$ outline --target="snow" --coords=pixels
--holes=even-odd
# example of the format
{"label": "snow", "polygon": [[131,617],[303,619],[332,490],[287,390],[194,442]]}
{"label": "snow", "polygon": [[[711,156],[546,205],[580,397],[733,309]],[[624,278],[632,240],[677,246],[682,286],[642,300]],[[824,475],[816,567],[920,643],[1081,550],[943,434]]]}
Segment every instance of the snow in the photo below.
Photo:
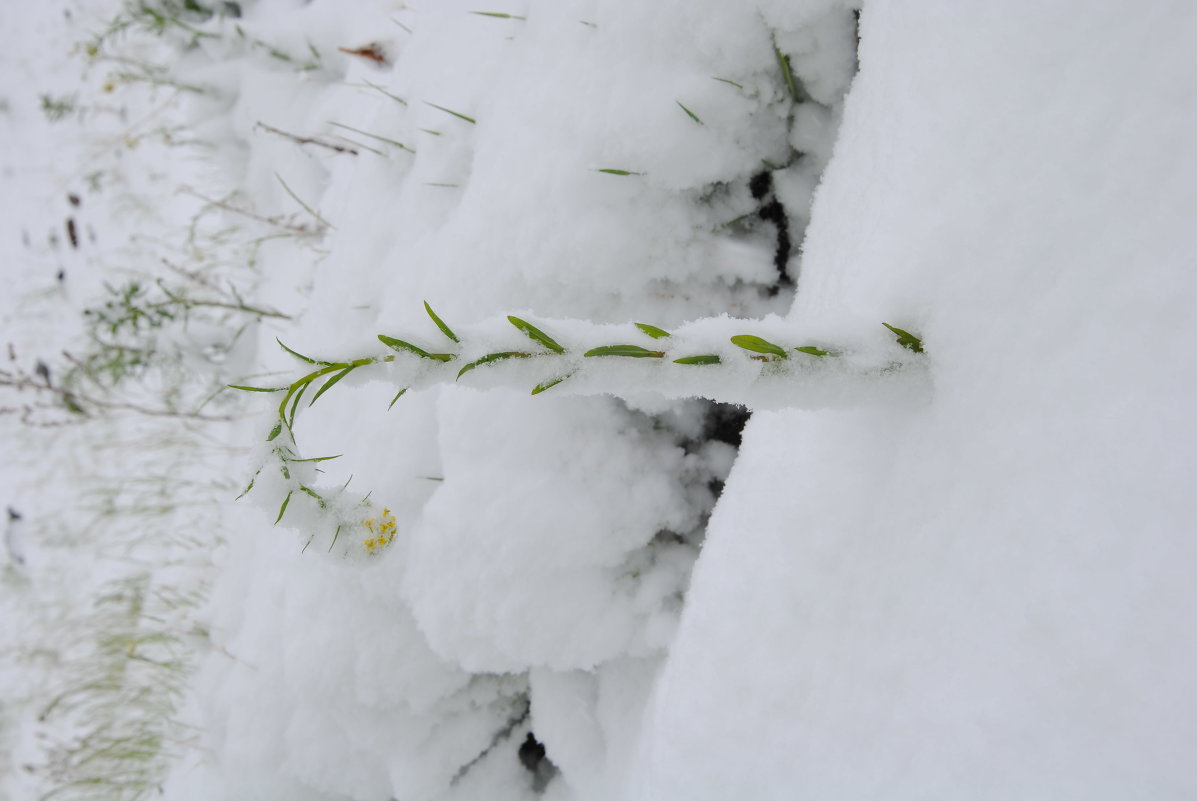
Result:
{"label": "snow", "polygon": [[[274,342],[318,360],[369,359],[273,435],[280,395],[220,393],[205,409],[236,421],[147,421],[127,411],[48,435],[4,415],[6,503],[22,510],[28,564],[3,567],[1,647],[20,658],[2,671],[0,788],[18,801],[55,789],[53,748],[84,731],[80,718],[36,719],[93,658],[80,632],[186,630],[169,699],[151,727],[183,722],[197,734],[160,759],[145,790],[172,799],[407,800],[1192,797],[1197,791],[1186,748],[1197,736],[1190,487],[1195,472],[1191,301],[1197,107],[1188,101],[1197,13],[1182,5],[878,3],[812,2],[525,2],[485,8],[455,0],[258,0],[160,39],[129,31],[110,46],[170,63],[170,79],[205,91],[117,87],[108,113],[101,65],[65,67],[64,44],[99,30],[118,5],[58,20],[59,5],[16,15],[38,32],[5,62],[6,130],[40,169],[5,161],[37,204],[5,200],[5,279],[20,291],[1,308],[23,370],[87,335],[79,312],[129,275],[179,279],[160,259],[204,272],[252,305],[287,315],[252,318],[218,307],[154,336],[170,366],[128,389],[140,406],[168,397],[185,407],[223,383],[279,388],[313,370]],[[175,582],[205,599],[124,621],[85,612],[117,581],[143,582],[148,597]],[[78,163],[99,169],[112,189],[87,193],[76,215],[97,238],[80,252],[46,244],[40,231],[62,227],[64,188],[79,191]],[[54,510],[77,508],[84,490],[119,500],[89,538],[53,531]],[[37,122],[36,94],[80,87],[87,109],[68,129]],[[790,358],[760,362],[728,340],[744,333],[784,345]],[[581,356],[601,344],[635,344],[667,353],[663,359]],[[779,274],[779,230],[760,215],[778,200],[793,250]],[[444,363],[385,348],[380,333],[456,357]],[[516,330],[507,314],[534,323],[567,349],[560,356]],[[459,367],[490,352],[533,352],[460,375]],[[921,336],[925,354],[902,349],[882,321]],[[147,528],[140,480],[167,511]],[[428,319],[426,300],[463,341],[454,344]],[[675,357],[717,353],[720,365],[674,365]],[[43,87],[26,82],[46,59],[58,64]],[[672,336],[653,340],[631,323],[661,325]],[[533,398],[532,386],[569,373],[568,380]],[[808,344],[834,351],[828,358],[792,352]]]}

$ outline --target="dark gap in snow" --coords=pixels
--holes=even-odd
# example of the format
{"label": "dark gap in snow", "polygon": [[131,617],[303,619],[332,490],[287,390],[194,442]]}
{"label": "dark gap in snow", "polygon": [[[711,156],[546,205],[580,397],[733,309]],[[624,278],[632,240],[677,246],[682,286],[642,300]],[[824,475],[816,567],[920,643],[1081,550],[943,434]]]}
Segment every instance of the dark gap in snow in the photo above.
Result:
{"label": "dark gap in snow", "polygon": [[738,449],[742,441],[742,432],[752,413],[743,405],[720,403],[712,403],[707,417],[704,438],[726,443]]}

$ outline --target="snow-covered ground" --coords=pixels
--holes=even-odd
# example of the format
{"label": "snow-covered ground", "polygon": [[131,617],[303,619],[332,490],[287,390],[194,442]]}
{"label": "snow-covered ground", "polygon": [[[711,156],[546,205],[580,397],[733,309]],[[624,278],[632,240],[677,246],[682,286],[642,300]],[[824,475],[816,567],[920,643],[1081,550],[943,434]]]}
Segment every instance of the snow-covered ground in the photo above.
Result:
{"label": "snow-covered ground", "polygon": [[[166,30],[111,30],[119,2],[5,8],[4,340],[13,344],[3,397],[5,499],[22,513],[2,582],[0,791],[18,801],[55,791],[81,798],[495,801],[524,799],[1193,798],[1197,788],[1187,751],[1197,737],[1193,482],[1194,245],[1197,9],[1179,4],[659,0],[650,4],[533,0],[488,8],[457,0],[249,0],[239,3],[152,3]],[[81,424],[49,388],[11,386],[43,359],[56,377],[96,331],[96,312],[133,278],[152,288],[132,300],[187,313],[123,335],[154,358]],[[223,383],[274,389],[323,370],[280,424],[277,394],[214,392]],[[85,735],[125,724],[140,748],[102,752]],[[582,356],[601,345],[633,345],[665,357]],[[737,334],[782,344],[786,358],[737,347]],[[52,124],[39,106],[75,92],[76,104]],[[79,523],[88,498],[109,499],[104,514]],[[922,338],[915,354],[882,321]],[[520,351],[460,375],[466,362]],[[719,356],[720,364],[673,364],[693,355]]]}

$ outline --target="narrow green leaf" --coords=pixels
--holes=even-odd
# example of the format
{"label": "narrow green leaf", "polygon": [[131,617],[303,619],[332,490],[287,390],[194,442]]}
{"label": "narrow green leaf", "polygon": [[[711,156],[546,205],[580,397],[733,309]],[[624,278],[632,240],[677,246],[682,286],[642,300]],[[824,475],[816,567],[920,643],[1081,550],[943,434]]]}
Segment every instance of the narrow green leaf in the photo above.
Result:
{"label": "narrow green leaf", "polygon": [[327,508],[327,503],[323,497],[309,487],[302,485],[300,485],[299,489],[306,494],[315,499],[321,508]]}
{"label": "narrow green leaf", "polygon": [[331,229],[336,229],[333,225],[305,202],[288,186],[278,173],[275,173],[277,179],[289,196],[294,200],[319,223],[324,226]]}
{"label": "narrow green leaf", "polygon": [[513,358],[529,358],[532,354],[521,352],[499,352],[488,354],[478,359],[463,366],[459,372],[457,378],[460,379],[465,373],[470,371],[479,366],[497,361]]}
{"label": "narrow green leaf", "polygon": [[246,487],[241,494],[236,497],[235,500],[239,500],[247,494],[253,489],[257,477],[261,472],[260,468],[254,475],[251,479]]}
{"label": "narrow green leaf", "polygon": [[476,124],[476,119],[461,113],[439,105],[426,101],[425,100],[426,105],[432,106],[432,107],[452,115],[472,124]]}
{"label": "narrow green leaf", "polygon": [[281,505],[278,515],[274,522],[275,526],[282,518],[286,510],[292,495],[294,491],[289,491]]}
{"label": "narrow green leaf", "polygon": [[396,394],[388,406],[388,412],[399,399],[402,396],[408,391],[408,388],[403,388]]}
{"label": "narrow green leaf", "polygon": [[282,421],[276,423],[268,436],[266,441],[270,442],[277,438],[280,434],[282,429]]}
{"label": "narrow green leaf", "polygon": [[307,388],[311,385],[310,381],[303,384],[295,395],[291,407],[289,417],[288,428],[293,427],[298,405]]}
{"label": "narrow green leaf", "polygon": [[544,346],[555,353],[561,354],[565,353],[565,348],[535,326],[517,317],[508,315],[508,319],[510,323],[530,338]]}
{"label": "narrow green leaf", "polygon": [[776,45],[774,47],[775,55],[777,60],[787,87],[793,101],[798,102],[803,101],[788,57],[782,53]]}
{"label": "narrow green leaf", "polygon": [[644,323],[635,323],[636,327],[652,338],[657,339],[671,337],[670,333],[662,329],[652,325]]}
{"label": "narrow green leaf", "polygon": [[331,362],[317,360],[303,355],[287,346],[276,336],[276,341],[280,347],[290,354],[303,361],[310,364],[326,366],[331,364]]}
{"label": "narrow green leaf", "polygon": [[730,341],[734,344],[743,349],[758,353],[773,355],[783,359],[788,357],[787,352],[779,346],[762,338],[752,335],[739,335],[731,337]]}
{"label": "narrow green leaf", "polygon": [[339,536],[342,526],[343,525],[339,524],[336,529],[331,543],[327,552],[331,552],[333,547]]}
{"label": "narrow green leaf", "polygon": [[534,387],[531,393],[532,395],[536,395],[546,391],[570,378],[575,373],[571,373],[544,381]]}
{"label": "narrow green leaf", "polygon": [[339,458],[343,455],[338,453],[338,455],[321,457],[314,457],[299,459],[290,459],[286,460],[294,463],[315,462],[320,462],[332,460]]}
{"label": "narrow green leaf", "polygon": [[275,392],[286,391],[289,387],[271,388],[265,388],[241,385],[225,385],[230,388],[250,392],[264,392],[268,393]]}
{"label": "narrow green leaf", "polygon": [[356,367],[350,366],[339,372],[334,375],[323,384],[313,397],[309,403],[310,408],[318,398],[352,371]]}
{"label": "narrow green leaf", "polygon": [[720,356],[713,354],[703,354],[675,359],[674,363],[686,365],[705,365],[720,364],[721,360]]}
{"label": "narrow green leaf", "polygon": [[525,16],[516,15],[507,13],[497,12],[476,11],[472,11],[468,13],[495,18],[505,19],[526,20]]}
{"label": "narrow green leaf", "polygon": [[713,76],[712,77],[713,79],[733,86],[739,89],[743,90],[744,86],[739,83],[729,79]]}
{"label": "narrow green leaf", "polygon": [[922,345],[922,340],[909,332],[884,322],[883,325],[896,335],[896,338],[899,345],[912,351],[918,353],[924,352]]}
{"label": "narrow green leaf", "polygon": [[818,357],[825,357],[831,355],[830,352],[819,348],[815,346],[803,346],[794,348],[796,351]]}
{"label": "narrow green leaf", "polygon": [[449,361],[453,358],[453,354],[441,353],[430,353],[408,342],[384,335],[379,334],[378,339],[385,344],[395,350],[401,352],[405,350],[423,358],[445,362]]}
{"label": "narrow green leaf", "polygon": [[384,143],[396,146],[402,150],[415,154],[414,150],[405,144],[396,140],[381,136],[359,129],[346,125],[330,121],[330,125],[348,130]]}
{"label": "narrow green leaf", "polygon": [[584,357],[613,356],[640,358],[662,358],[666,355],[660,351],[652,351],[637,345],[612,345],[598,347],[585,352]]}
{"label": "narrow green leaf", "polygon": [[405,106],[407,105],[407,101],[401,97],[398,96],[391,93],[382,87],[369,81],[365,81],[366,84],[399,103]]}
{"label": "narrow green leaf", "polygon": [[645,173],[612,168],[602,168],[596,170],[597,172],[621,176],[639,176]]}
{"label": "narrow green leaf", "polygon": [[700,125],[704,125],[703,121],[691,110],[679,101],[675,101],[680,108],[695,122]]}
{"label": "narrow green leaf", "polygon": [[433,310],[430,306],[427,301],[423,301],[427,313],[440,330],[454,343],[460,343],[459,339],[455,334]]}

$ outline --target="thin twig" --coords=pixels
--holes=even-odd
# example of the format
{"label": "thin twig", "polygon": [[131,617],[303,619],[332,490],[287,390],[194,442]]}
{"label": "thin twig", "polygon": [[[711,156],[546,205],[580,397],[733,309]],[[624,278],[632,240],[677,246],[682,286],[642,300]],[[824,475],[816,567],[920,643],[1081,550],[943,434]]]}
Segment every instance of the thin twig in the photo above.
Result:
{"label": "thin twig", "polygon": [[260,121],[255,125],[269,132],[288,139],[300,145],[306,145],[311,144],[329,149],[339,153],[344,153],[352,155],[358,155],[358,151],[352,148],[339,145],[314,138],[300,136],[286,132]]}

